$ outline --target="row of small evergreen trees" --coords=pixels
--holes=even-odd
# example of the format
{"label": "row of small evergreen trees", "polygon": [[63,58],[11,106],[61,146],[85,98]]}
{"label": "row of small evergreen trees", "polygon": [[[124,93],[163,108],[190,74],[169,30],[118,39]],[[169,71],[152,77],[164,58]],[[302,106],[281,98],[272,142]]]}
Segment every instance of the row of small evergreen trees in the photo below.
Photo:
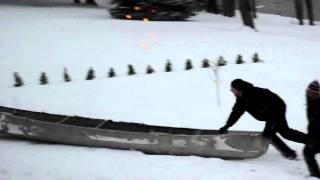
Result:
{"label": "row of small evergreen trees", "polygon": [[[22,77],[16,72],[14,72],[14,81],[15,79],[14,87],[20,87],[24,85],[24,83]],[[49,84],[49,80],[47,75],[44,71],[40,74],[39,83],[40,85],[44,85]],[[95,79],[95,72],[93,68],[91,66],[88,71],[85,80],[91,80]],[[68,72],[67,68],[63,68],[63,76],[64,82],[68,82],[72,81],[72,80]],[[171,72],[173,69],[172,64],[170,60],[169,59],[165,65],[164,72]],[[227,61],[221,56],[220,56],[217,61],[216,65],[219,66],[223,66],[227,64]],[[187,58],[185,66],[185,70],[190,70],[194,68],[191,60]],[[137,74],[133,66],[134,65],[129,64],[127,74],[129,75],[133,75]],[[202,68],[206,68],[210,67],[210,61],[207,59],[203,59],[201,65]],[[116,75],[114,68],[110,68],[107,74],[107,77],[110,78],[115,77]],[[255,63],[261,62],[263,61],[259,58],[257,53],[255,53],[252,59],[252,62]],[[146,69],[146,74],[151,74],[155,72],[154,68],[150,65],[148,65]],[[238,55],[235,63],[237,64],[241,64],[245,63],[241,55]]]}

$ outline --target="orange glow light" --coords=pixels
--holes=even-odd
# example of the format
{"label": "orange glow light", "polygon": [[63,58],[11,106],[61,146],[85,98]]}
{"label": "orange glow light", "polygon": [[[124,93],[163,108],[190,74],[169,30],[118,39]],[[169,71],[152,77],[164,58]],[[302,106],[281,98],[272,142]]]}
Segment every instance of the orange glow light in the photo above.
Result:
{"label": "orange glow light", "polygon": [[130,15],[126,15],[127,20],[128,19],[132,19],[132,16]]}
{"label": "orange glow light", "polygon": [[134,6],[134,10],[138,11],[142,9],[138,6]]}
{"label": "orange glow light", "polygon": [[149,23],[149,19],[147,18],[143,18],[143,21],[147,23],[148,21]]}

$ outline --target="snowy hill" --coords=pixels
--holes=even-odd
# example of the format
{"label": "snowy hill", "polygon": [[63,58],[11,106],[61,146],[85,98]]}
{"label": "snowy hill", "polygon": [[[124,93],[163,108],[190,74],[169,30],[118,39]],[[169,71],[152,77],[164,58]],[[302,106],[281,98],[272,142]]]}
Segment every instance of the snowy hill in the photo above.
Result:
{"label": "snowy hill", "polygon": [[[0,21],[3,26],[0,31],[0,105],[44,112],[100,118],[159,125],[196,128],[217,129],[224,124],[234,102],[234,98],[229,89],[230,82],[236,78],[242,78],[262,87],[266,87],[280,95],[288,105],[287,117],[290,127],[306,132],[306,125],[304,91],[309,82],[319,77],[319,60],[320,30],[319,26],[297,26],[294,19],[271,15],[260,14],[257,21],[258,33],[242,26],[240,18],[229,18],[205,13],[201,13],[189,21],[183,22],[150,22],[117,20],[111,19],[106,9],[71,7],[38,7],[7,5],[0,5]],[[150,156],[135,152],[28,142],[2,137],[0,141],[0,179],[213,179],[306,179],[308,173],[300,152],[303,145],[291,142],[287,143],[300,153],[300,161],[290,161],[282,158],[273,147],[261,158],[242,161],[228,161],[212,158],[157,156]],[[202,59],[207,58],[214,61],[221,55],[228,61],[228,65],[219,68],[219,87],[214,81],[215,77],[211,69],[200,68]],[[256,121],[246,113],[232,129],[245,130],[262,130],[263,123]],[[23,78],[26,85],[19,88],[13,88],[13,72],[18,72]],[[41,86],[37,84],[41,72],[47,72],[49,79],[49,85]],[[86,72],[90,67],[94,68],[97,78],[91,81],[85,81]],[[67,67],[72,79],[71,83],[64,83],[62,77],[63,67]],[[126,76],[128,64],[133,64],[138,74],[134,76]],[[192,60],[195,69],[188,71],[184,70],[186,58]],[[173,64],[173,72],[167,73],[163,71],[168,58]],[[264,63],[252,63],[251,57],[257,51]],[[116,70],[117,78],[107,78],[106,74],[111,66]],[[240,65],[234,64],[237,54],[242,55],[246,63]],[[146,65],[152,65],[157,72],[153,74],[145,75]],[[217,89],[219,89],[221,105],[217,106]]]}

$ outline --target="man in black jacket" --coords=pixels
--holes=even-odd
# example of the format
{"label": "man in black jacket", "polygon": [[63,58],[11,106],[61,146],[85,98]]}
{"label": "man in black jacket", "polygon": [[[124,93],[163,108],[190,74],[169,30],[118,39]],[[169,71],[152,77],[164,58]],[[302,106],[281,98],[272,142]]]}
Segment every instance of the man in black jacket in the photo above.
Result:
{"label": "man in black jacket", "polygon": [[315,140],[315,144],[314,146],[306,145],[303,152],[304,153],[304,157],[309,170],[311,176],[317,177],[320,178],[320,172],[319,167],[315,159],[315,155],[320,152],[320,88],[319,81],[315,80],[309,85],[306,91],[307,105],[307,116],[309,124],[308,125],[308,135]]}
{"label": "man in black jacket", "polygon": [[296,159],[297,155],[296,155],[295,151],[288,147],[276,134],[277,132],[286,139],[301,143],[308,143],[309,139],[307,135],[303,133],[293,129],[289,128],[286,119],[285,114],[286,110],[286,106],[284,102],[279,96],[267,89],[256,87],[249,83],[240,79],[234,79],[231,84],[231,90],[236,97],[236,102],[228,119],[225,126],[220,129],[220,133],[226,133],[228,129],[237,122],[244,112],[248,112],[250,114],[256,119],[260,121],[265,121],[266,123],[265,127],[263,131],[263,135],[270,140],[271,143],[281,152],[283,156],[289,159]]}

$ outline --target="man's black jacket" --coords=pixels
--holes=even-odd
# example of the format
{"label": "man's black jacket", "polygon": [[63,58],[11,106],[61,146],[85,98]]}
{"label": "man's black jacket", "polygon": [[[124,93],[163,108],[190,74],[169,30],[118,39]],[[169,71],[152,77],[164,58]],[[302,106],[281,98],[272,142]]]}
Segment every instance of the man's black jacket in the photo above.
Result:
{"label": "man's black jacket", "polygon": [[308,128],[308,134],[313,137],[319,142],[320,140],[320,98],[314,99],[307,98],[307,115],[309,123]]}
{"label": "man's black jacket", "polygon": [[258,120],[263,121],[270,121],[275,120],[277,115],[284,115],[285,113],[286,106],[283,100],[279,96],[267,89],[260,88],[256,87],[252,87],[245,90],[242,97],[237,97],[236,102],[228,119],[226,125],[227,127],[231,127],[241,116],[244,112],[248,112],[251,115]]}

